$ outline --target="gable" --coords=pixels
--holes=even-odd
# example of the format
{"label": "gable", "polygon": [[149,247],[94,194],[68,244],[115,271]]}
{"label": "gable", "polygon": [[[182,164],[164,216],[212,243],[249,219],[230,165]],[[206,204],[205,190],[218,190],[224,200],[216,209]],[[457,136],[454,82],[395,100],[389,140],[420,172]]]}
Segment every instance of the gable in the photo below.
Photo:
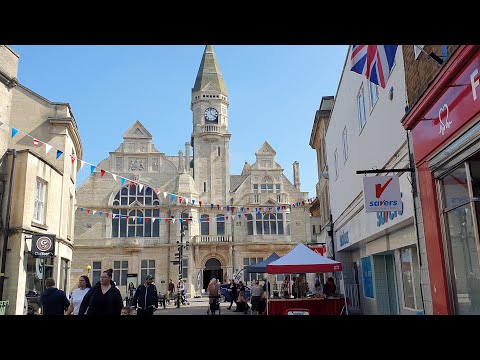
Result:
{"label": "gable", "polygon": [[256,154],[257,156],[259,155],[266,156],[264,155],[271,156],[275,156],[276,154],[275,150],[269,145],[267,141],[265,141],[263,145],[257,150]]}
{"label": "gable", "polygon": [[125,139],[144,139],[152,140],[152,136],[139,120],[137,120],[123,135],[124,140]]}

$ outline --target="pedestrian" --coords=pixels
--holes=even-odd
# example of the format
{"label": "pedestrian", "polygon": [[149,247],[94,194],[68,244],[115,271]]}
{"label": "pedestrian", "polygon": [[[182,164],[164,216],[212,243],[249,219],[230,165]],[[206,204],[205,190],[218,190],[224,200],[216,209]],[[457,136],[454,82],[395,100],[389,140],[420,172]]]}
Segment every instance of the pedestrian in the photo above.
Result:
{"label": "pedestrian", "polygon": [[73,315],[78,315],[81,303],[85,295],[87,294],[91,287],[90,281],[88,276],[82,275],[79,279],[78,288],[73,291],[70,302],[70,305],[65,315],[69,315],[73,313]]}
{"label": "pedestrian", "polygon": [[174,300],[175,285],[174,284],[172,280],[172,279],[169,280],[168,289],[168,296],[169,300]]}
{"label": "pedestrian", "polygon": [[154,311],[158,309],[158,293],[156,287],[153,283],[154,276],[148,274],[145,278],[145,283],[139,286],[136,291],[132,303],[132,307],[137,308],[137,315],[144,316],[153,315]]}
{"label": "pedestrian", "polygon": [[43,315],[64,315],[64,311],[68,308],[70,304],[64,291],[60,290],[55,287],[55,282],[53,278],[47,278],[45,281],[46,290],[42,293],[41,298],[42,311]]}
{"label": "pedestrian", "polygon": [[231,279],[228,291],[229,291],[231,299],[230,304],[230,306],[226,308],[229,309],[231,309],[234,301],[237,306],[237,294],[238,296],[237,286],[235,283],[234,279]]}
{"label": "pedestrian", "polygon": [[259,310],[258,307],[260,300],[260,299],[264,292],[263,293],[263,288],[259,285],[259,281],[257,280],[256,280],[254,285],[251,290],[251,309],[253,314],[258,314]]}
{"label": "pedestrian", "polygon": [[120,315],[123,307],[123,302],[121,294],[112,280],[113,269],[109,269],[102,272],[100,276],[100,281],[94,286],[90,290],[83,298],[79,311],[79,315],[89,315],[93,316],[100,315]]}

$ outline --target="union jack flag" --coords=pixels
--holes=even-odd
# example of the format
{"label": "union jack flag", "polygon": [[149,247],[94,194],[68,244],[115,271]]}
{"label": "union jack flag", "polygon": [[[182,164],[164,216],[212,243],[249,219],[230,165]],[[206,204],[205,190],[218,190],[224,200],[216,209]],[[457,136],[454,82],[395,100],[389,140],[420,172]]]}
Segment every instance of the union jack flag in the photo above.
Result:
{"label": "union jack flag", "polygon": [[398,45],[352,45],[351,66],[352,64],[351,70],[360,74],[365,74],[367,79],[383,88],[385,88],[389,75],[394,63],[394,60]]}

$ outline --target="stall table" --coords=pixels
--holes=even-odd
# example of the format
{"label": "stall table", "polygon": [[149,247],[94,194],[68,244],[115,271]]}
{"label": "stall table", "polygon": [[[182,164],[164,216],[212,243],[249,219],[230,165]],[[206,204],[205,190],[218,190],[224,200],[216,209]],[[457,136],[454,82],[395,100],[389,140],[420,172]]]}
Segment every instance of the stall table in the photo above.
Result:
{"label": "stall table", "polygon": [[340,315],[343,307],[345,303],[343,298],[328,298],[324,299],[318,298],[307,298],[303,299],[268,299],[268,315],[287,315],[287,311],[290,309],[307,309],[310,315]]}

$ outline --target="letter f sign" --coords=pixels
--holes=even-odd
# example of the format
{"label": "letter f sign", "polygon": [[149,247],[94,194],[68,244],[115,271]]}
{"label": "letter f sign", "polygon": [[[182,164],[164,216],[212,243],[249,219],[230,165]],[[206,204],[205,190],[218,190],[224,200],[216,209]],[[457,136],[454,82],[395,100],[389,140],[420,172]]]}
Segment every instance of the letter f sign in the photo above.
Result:
{"label": "letter f sign", "polygon": [[376,184],[375,187],[376,194],[376,198],[380,198],[380,197],[384,191],[393,179],[394,178],[390,178],[383,186],[380,184]]}

